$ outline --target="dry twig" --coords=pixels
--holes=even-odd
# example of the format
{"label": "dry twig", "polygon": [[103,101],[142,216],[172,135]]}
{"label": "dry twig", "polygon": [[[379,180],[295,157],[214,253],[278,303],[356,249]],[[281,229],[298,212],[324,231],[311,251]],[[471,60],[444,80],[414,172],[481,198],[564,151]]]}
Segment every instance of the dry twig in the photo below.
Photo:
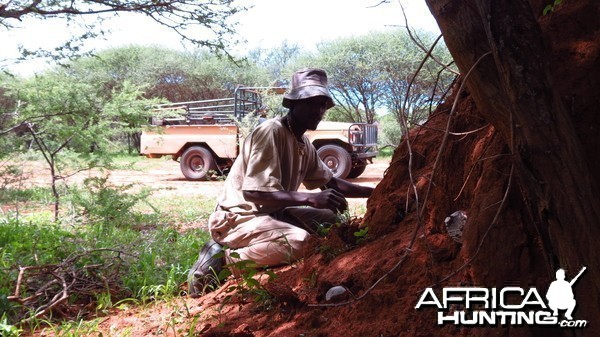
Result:
{"label": "dry twig", "polygon": [[[83,252],[70,257],[59,263],[39,266],[28,266],[20,267],[14,294],[6,298],[10,301],[19,303],[30,316],[21,318],[20,324],[26,323],[48,314],[54,310],[61,313],[70,312],[67,300],[75,294],[79,297],[94,296],[101,291],[117,292],[121,287],[119,282],[120,274],[124,272],[120,267],[123,261],[121,255],[131,255],[123,251],[106,248],[102,248]],[[106,258],[103,263],[86,264],[82,266],[77,265],[83,258],[90,257],[94,254],[104,252],[115,253],[116,255]]]}

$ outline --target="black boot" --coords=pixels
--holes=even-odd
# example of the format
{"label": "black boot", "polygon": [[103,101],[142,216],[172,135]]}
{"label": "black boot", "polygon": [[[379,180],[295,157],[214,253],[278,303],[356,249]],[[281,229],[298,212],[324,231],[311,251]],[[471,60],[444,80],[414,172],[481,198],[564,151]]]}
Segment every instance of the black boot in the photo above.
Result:
{"label": "black boot", "polygon": [[214,256],[223,252],[222,246],[213,240],[211,239],[203,247],[196,262],[190,270],[188,276],[189,295],[193,298],[199,297],[202,294],[208,292],[217,288],[219,282],[218,277],[219,274],[223,268],[223,258],[219,257],[215,258]]}

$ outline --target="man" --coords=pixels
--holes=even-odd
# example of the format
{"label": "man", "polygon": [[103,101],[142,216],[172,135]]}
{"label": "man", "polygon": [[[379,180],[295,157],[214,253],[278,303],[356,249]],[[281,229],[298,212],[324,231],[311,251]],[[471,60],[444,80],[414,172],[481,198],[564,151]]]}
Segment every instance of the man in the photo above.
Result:
{"label": "man", "polygon": [[[308,238],[318,224],[335,224],[337,214],[347,209],[346,197],[369,197],[374,188],[357,185],[334,177],[332,173],[317,155],[316,150],[304,134],[306,130],[315,130],[327,110],[334,106],[327,84],[327,75],[323,69],[306,68],[293,74],[290,90],[284,96],[282,105],[290,110],[286,116],[269,120],[262,123],[245,139],[240,154],[232,166],[215,211],[209,219],[209,229],[213,239],[203,249],[198,260],[190,272],[190,294],[197,295],[222,267],[222,261],[211,257],[220,251],[222,246],[227,246],[226,259],[228,263],[244,260],[252,260],[259,266],[271,266],[290,263],[304,256]],[[301,182],[308,190],[322,188],[320,192],[298,192]]]}

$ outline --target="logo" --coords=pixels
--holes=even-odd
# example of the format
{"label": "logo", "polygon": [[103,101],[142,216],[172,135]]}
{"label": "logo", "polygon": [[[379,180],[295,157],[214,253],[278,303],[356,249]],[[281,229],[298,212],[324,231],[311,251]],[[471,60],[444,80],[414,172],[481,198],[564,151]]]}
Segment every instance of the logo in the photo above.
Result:
{"label": "logo", "polygon": [[509,325],[523,326],[528,325],[555,326],[566,328],[582,328],[587,326],[587,320],[574,320],[572,315],[576,306],[576,302],[573,291],[573,286],[586,269],[584,266],[571,281],[565,281],[565,270],[559,268],[556,272],[556,280],[552,281],[545,296],[546,302],[536,288],[507,287],[501,288],[466,287],[447,287],[442,289],[440,294],[436,295],[433,288],[426,288],[420,297],[415,307],[417,310],[429,307],[437,307],[437,325],[451,324],[461,326],[486,326]]}

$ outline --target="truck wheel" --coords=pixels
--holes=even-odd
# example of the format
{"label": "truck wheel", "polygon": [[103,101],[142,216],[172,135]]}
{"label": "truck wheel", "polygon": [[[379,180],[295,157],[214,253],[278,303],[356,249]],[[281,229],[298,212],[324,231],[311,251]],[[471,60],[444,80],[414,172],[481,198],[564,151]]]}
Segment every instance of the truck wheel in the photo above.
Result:
{"label": "truck wheel", "polygon": [[210,171],[216,171],[216,163],[210,151],[203,147],[197,146],[193,146],[186,150],[181,157],[180,164],[181,171],[186,178],[190,180],[205,180],[210,173]]}
{"label": "truck wheel", "polygon": [[361,163],[357,165],[353,167],[352,167],[347,177],[347,178],[351,178],[350,179],[359,177],[365,171],[367,163]]}
{"label": "truck wheel", "polygon": [[326,145],[321,147],[316,151],[319,157],[333,173],[333,176],[337,178],[344,179],[347,177],[351,169],[352,163],[351,158],[348,152],[344,149],[339,146],[333,145]]}

